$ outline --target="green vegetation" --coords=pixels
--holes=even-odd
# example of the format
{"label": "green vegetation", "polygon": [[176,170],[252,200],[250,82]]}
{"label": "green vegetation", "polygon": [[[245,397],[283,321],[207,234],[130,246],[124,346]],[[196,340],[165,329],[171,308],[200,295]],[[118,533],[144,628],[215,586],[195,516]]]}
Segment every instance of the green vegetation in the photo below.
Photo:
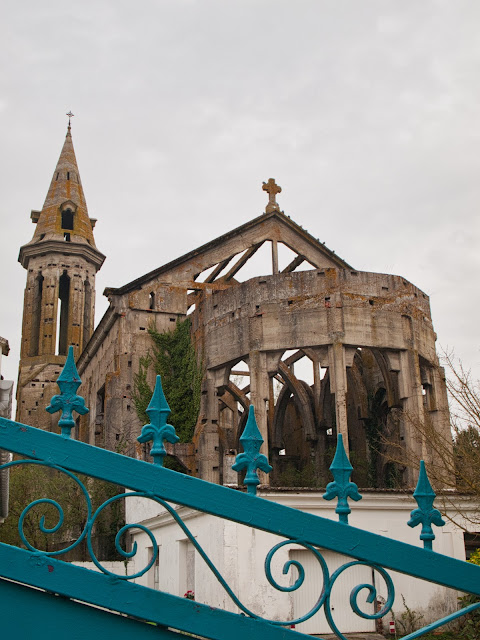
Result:
{"label": "green vegetation", "polygon": [[300,470],[296,468],[294,464],[290,462],[283,471],[278,474],[278,486],[285,487],[313,487],[317,486],[315,475],[315,468],[313,462],[309,462]]}
{"label": "green vegetation", "polygon": [[153,342],[152,353],[140,359],[139,370],[134,379],[134,400],[137,414],[140,420],[146,425],[149,421],[146,410],[151,398],[153,390],[148,382],[148,375],[152,366],[155,373],[162,375],[162,384],[166,399],[171,409],[169,421],[175,428],[181,442],[191,442],[200,407],[201,386],[203,370],[198,361],[191,337],[191,324],[188,318],[182,321],[178,320],[175,328],[172,332],[160,333],[152,326],[148,330]]}
{"label": "green vegetation", "polygon": [[[64,518],[63,524],[56,532],[47,533],[41,529],[52,529],[59,523],[59,512],[51,503],[40,503],[29,510],[24,520],[23,529],[27,541],[35,548],[45,551],[52,551],[65,548],[79,538],[85,526],[88,514],[85,497],[78,484],[66,474],[37,464],[20,464],[10,468],[9,516],[0,527],[0,542],[24,548],[18,530],[19,519],[23,511],[35,500],[47,499],[56,500],[62,509]],[[115,558],[114,537],[124,523],[121,501],[115,501],[96,521],[94,528],[94,545],[96,553],[103,559]],[[79,479],[87,489],[91,498],[93,511],[109,498],[121,492],[121,488],[106,482],[78,475]],[[90,559],[84,542],[64,559]]]}
{"label": "green vegetation", "polygon": [[[459,629],[456,637],[459,639],[468,640],[480,640],[480,610],[477,610],[463,617],[459,621]],[[480,597],[468,594],[459,598],[459,603],[462,608],[480,602]],[[471,555],[468,562],[480,566],[480,549],[476,549]]]}
{"label": "green vegetation", "polygon": [[423,623],[424,616],[411,608],[407,605],[404,595],[400,593],[405,611],[396,616],[392,610],[392,615],[396,625],[397,631],[400,635],[400,638],[406,635],[408,635],[418,630],[423,626],[424,622]]}
{"label": "green vegetation", "polygon": [[[456,621],[447,625],[448,630],[444,630],[440,629],[434,633],[429,633],[421,637],[427,640],[480,640],[480,611],[478,610],[460,618]],[[394,617],[397,624],[397,630],[400,634],[400,638],[420,628],[423,623],[423,615],[408,607],[402,594],[402,598],[405,610],[400,616]],[[466,595],[459,598],[460,609],[479,602],[480,600],[477,596]],[[477,549],[467,561],[480,566],[480,549]]]}

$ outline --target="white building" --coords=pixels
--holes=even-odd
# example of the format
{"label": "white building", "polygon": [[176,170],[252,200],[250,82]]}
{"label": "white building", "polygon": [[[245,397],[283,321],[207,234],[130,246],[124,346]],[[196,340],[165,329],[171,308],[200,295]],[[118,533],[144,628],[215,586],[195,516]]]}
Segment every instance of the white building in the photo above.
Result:
{"label": "white building", "polygon": [[[179,506],[176,511],[242,603],[256,614],[275,620],[288,620],[302,616],[312,608],[321,593],[322,581],[318,562],[310,551],[294,544],[283,547],[275,554],[272,564],[273,577],[287,587],[297,579],[297,570],[292,567],[287,575],[282,575],[283,565],[290,560],[300,561],[305,570],[305,582],[298,590],[285,594],[273,588],[266,579],[264,564],[268,552],[282,538]],[[159,547],[159,553],[154,567],[136,581],[141,584],[182,596],[189,590],[193,591],[197,601],[232,611],[240,611],[206,565],[185,533],[166,510],[148,499],[131,498],[127,502],[127,523],[141,523],[151,531]],[[420,527],[413,529],[407,526],[411,511],[418,506],[410,494],[371,491],[364,494],[361,501],[353,505],[349,525],[420,547]],[[394,572],[389,572],[394,582],[396,596],[393,609],[398,617],[405,610],[402,597],[409,608],[423,615],[425,624],[449,614],[457,608],[457,592]],[[333,588],[331,601],[333,618],[342,632],[374,632],[376,621],[362,619],[350,609],[349,598],[352,588],[362,583],[373,584],[371,567],[357,565],[341,575]],[[258,500],[270,500],[329,519],[337,519],[334,503],[323,500],[321,492],[314,490],[293,490],[260,490]],[[434,552],[465,560],[463,530],[447,519],[444,527],[435,529]],[[138,544],[138,551],[128,573],[137,572],[152,559],[153,543],[144,531],[134,530],[133,539]],[[367,590],[362,591],[357,602],[369,614],[387,597],[386,585],[382,577],[375,571],[374,584],[377,590],[377,603],[366,604]],[[298,631],[317,634],[331,632],[322,609],[309,620],[296,626]],[[331,573],[350,559],[325,549],[323,554]],[[465,502],[461,510],[467,514],[476,507],[471,500],[459,498]],[[384,625],[392,618],[387,616]],[[352,541],[356,535],[352,529]]]}

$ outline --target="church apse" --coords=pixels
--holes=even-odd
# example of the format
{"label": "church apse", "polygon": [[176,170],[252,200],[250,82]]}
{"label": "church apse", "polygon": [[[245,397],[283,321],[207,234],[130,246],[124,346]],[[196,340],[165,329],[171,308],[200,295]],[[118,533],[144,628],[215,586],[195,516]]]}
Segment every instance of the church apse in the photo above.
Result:
{"label": "church apse", "polygon": [[337,434],[341,432],[355,470],[354,480],[359,486],[386,489],[412,486],[411,472],[401,461],[406,447],[422,453],[411,415],[421,420],[426,410],[441,431],[448,432],[448,416],[445,412],[446,398],[443,386],[438,399],[431,381],[439,367],[434,348],[435,336],[430,318],[428,297],[401,277],[332,268],[263,276],[215,293],[214,299],[203,297],[201,333],[210,384],[206,385],[202,432],[198,437],[198,450],[201,457],[203,433],[218,434],[218,481],[232,483],[232,475],[222,461],[223,456],[237,452],[248,405],[253,402],[264,443],[262,452],[268,455],[273,471],[264,481],[273,486],[324,487],[329,479],[328,468],[333,457]]}

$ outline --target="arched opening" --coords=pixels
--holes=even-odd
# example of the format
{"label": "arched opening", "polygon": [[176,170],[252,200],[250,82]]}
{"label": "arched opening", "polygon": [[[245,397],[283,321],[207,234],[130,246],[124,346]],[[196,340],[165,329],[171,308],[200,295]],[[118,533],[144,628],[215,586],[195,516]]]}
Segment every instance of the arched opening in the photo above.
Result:
{"label": "arched opening", "polygon": [[[218,388],[219,434],[218,450],[220,463],[219,474],[221,484],[236,485],[239,477],[237,472],[232,470],[232,466],[235,461],[235,456],[239,449],[239,439],[245,426],[250,402],[250,376],[249,365],[243,360],[232,364],[226,374],[222,385]],[[245,474],[241,473],[240,478]]]}
{"label": "arched opening", "polygon": [[[337,441],[337,409],[326,350],[307,348],[287,350],[269,371],[269,396],[267,401],[268,457],[273,469],[269,476],[271,486],[290,487],[325,487],[332,479],[329,469],[335,453]],[[403,483],[403,467],[397,463],[398,448],[402,446],[398,372],[392,367],[388,351],[364,347],[352,348],[346,368],[347,386],[346,400],[349,456],[354,469],[351,479],[361,487],[382,488],[400,488]],[[247,363],[243,361],[232,364],[223,382],[218,385],[219,413],[219,459],[224,459],[223,482],[235,484],[235,476],[229,471],[236,452],[241,450],[239,439],[245,424],[250,397],[250,371]],[[426,394],[430,393],[428,374],[424,373]]]}
{"label": "arched opening", "polygon": [[59,301],[57,315],[57,355],[66,355],[68,344],[68,329],[69,309],[70,287],[70,278],[65,270],[59,280]]}
{"label": "arched opening", "polygon": [[95,430],[94,434],[95,440],[95,446],[101,447],[105,447],[105,384],[97,392],[96,396],[95,419]]}
{"label": "arched opening", "polygon": [[44,278],[41,272],[40,272],[35,280],[33,300],[32,303],[32,318],[31,331],[30,356],[34,356],[39,355],[39,343],[41,319],[43,286]]}
{"label": "arched opening", "polygon": [[318,402],[315,395],[315,390],[321,382],[321,371],[317,362],[315,362],[302,350],[288,350],[283,354],[276,373],[271,379],[271,399],[275,401],[269,446],[269,457],[273,470],[270,475],[271,483],[275,486],[317,487],[325,485],[326,481],[324,454],[326,447],[326,435],[317,410]]}
{"label": "arched opening", "polygon": [[88,279],[84,280],[84,301],[83,324],[83,343],[82,348],[85,348],[86,344],[90,338],[92,330],[91,324],[92,308],[92,289]]}
{"label": "arched opening", "polygon": [[155,308],[155,294],[152,290],[149,295],[149,308],[150,310],[154,310]]}
{"label": "arched opening", "polygon": [[349,438],[350,459],[354,469],[352,480],[363,487],[382,488],[399,488],[402,484],[402,470],[394,461],[398,456],[398,449],[400,445],[398,415],[398,398],[396,374],[390,371],[383,353],[379,349],[358,348],[353,359],[353,366],[347,369],[348,390],[347,395],[347,414]]}
{"label": "arched opening", "polygon": [[74,214],[72,210],[70,209],[65,209],[65,210],[61,212],[61,219],[62,229],[67,230],[73,230],[74,228]]}

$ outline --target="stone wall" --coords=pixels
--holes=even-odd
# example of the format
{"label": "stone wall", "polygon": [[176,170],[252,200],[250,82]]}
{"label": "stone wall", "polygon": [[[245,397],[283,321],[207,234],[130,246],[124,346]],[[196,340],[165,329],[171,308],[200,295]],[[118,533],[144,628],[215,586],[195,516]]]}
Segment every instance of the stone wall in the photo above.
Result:
{"label": "stone wall", "polygon": [[[409,470],[389,468],[385,446],[381,458],[373,460],[365,426],[374,409],[382,427],[395,445],[412,449],[417,457],[428,458],[427,446],[416,438],[415,423],[427,410],[437,429],[447,434],[449,427],[445,385],[435,352],[435,338],[427,295],[400,276],[330,268],[258,277],[242,283],[221,281],[192,290],[192,283],[179,279],[175,283],[170,273],[160,273],[123,293],[110,293],[111,305],[77,364],[84,382],[83,393],[91,412],[81,419],[81,437],[93,443],[143,458],[146,452],[135,442],[141,426],[136,415],[132,396],[140,359],[153,349],[148,329],[153,323],[159,332],[171,330],[192,304],[193,339],[205,369],[201,408],[194,441],[196,452],[194,461],[178,446],[173,450],[190,472],[213,482],[227,482],[231,474],[224,461],[238,450],[248,404],[255,404],[257,421],[265,440],[264,450],[278,471],[262,481],[281,482],[286,468],[293,465],[303,479],[306,466],[313,464],[313,486],[323,486],[329,463],[328,456],[338,433],[343,433],[345,445],[357,459],[357,479],[362,486],[389,486],[395,475],[403,486],[413,486],[415,479]],[[304,356],[313,367],[315,379],[307,383],[297,371],[297,360]],[[248,369],[244,392],[232,383],[236,365]],[[282,384],[280,395],[275,398],[274,385]],[[401,411],[409,412],[410,420],[400,419]]]}
{"label": "stone wall", "polygon": [[[178,318],[184,317],[179,308],[184,309],[185,295],[180,301],[184,304],[179,304],[177,291],[161,287],[152,283],[147,290],[124,296],[114,296],[111,301],[111,307],[102,320],[93,337],[78,362],[78,369],[83,381],[81,389],[91,413],[81,418],[82,438],[94,444],[141,458],[145,458],[145,446],[135,442],[142,426],[136,414],[133,396],[135,375],[139,372],[140,358],[152,351],[152,342],[148,332],[149,326],[155,326],[158,331],[163,332],[174,328]],[[153,389],[154,373],[151,369],[150,380]],[[151,290],[155,291],[154,305],[150,296]]]}

